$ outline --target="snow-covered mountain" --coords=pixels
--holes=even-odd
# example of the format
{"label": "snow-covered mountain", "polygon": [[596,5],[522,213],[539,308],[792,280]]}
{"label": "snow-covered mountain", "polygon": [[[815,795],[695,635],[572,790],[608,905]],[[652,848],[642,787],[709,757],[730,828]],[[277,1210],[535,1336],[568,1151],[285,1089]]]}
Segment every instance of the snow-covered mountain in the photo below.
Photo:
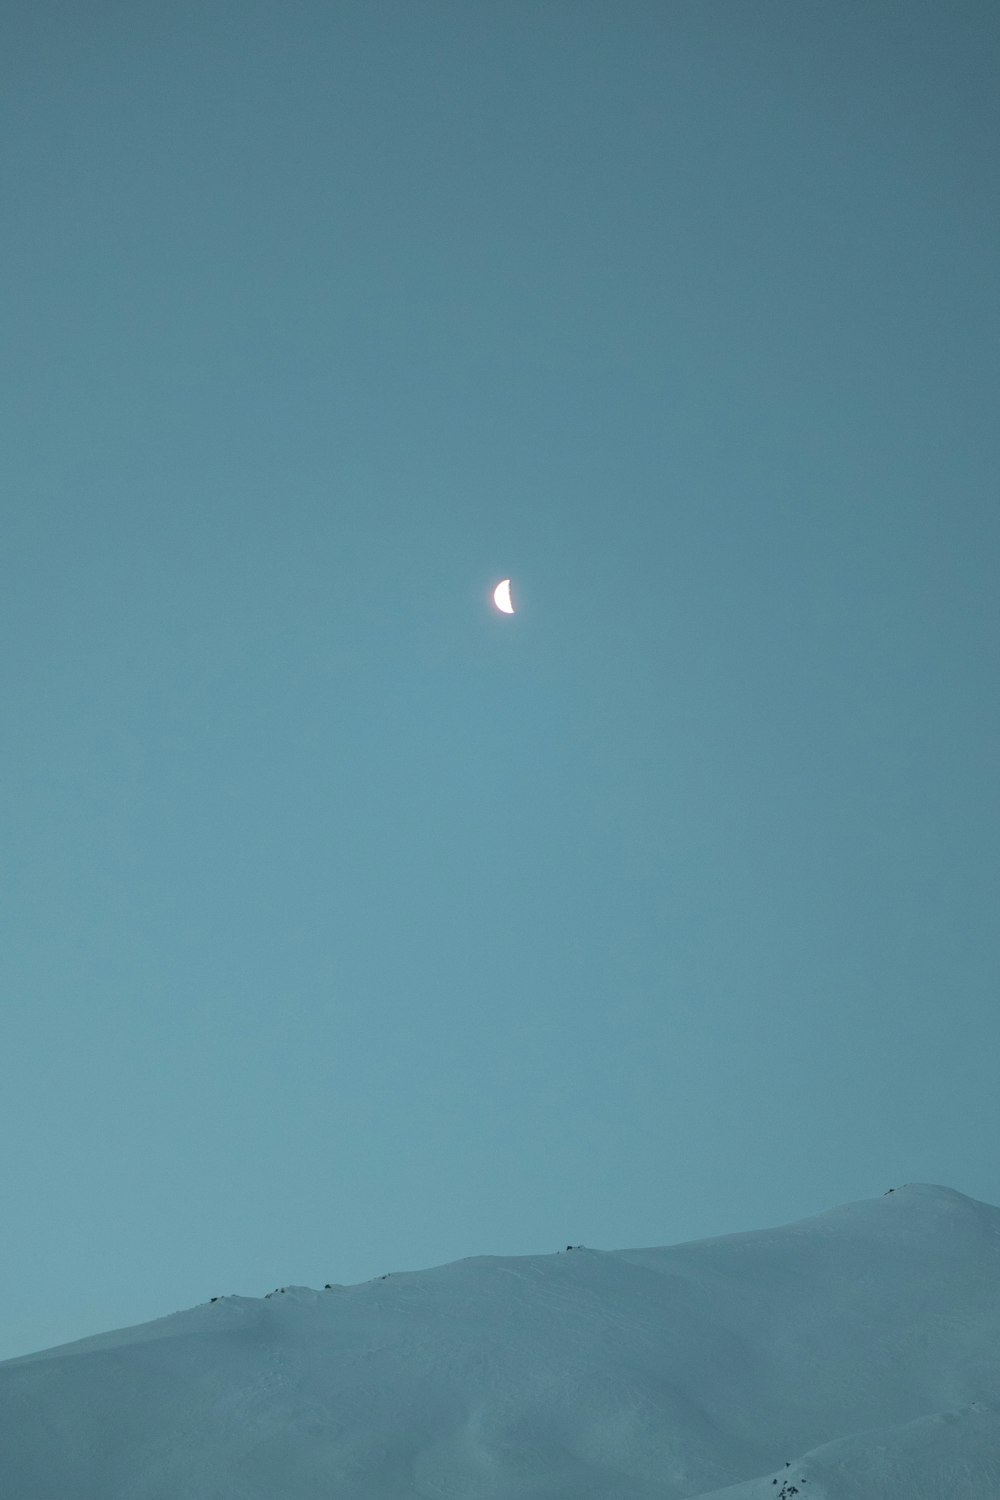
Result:
{"label": "snow-covered mountain", "polygon": [[1000,1210],[940,1187],[910,1186],[782,1228],[657,1249],[605,1252],[581,1247],[550,1256],[475,1259],[350,1287],[280,1289],[264,1298],[228,1297],[150,1323],[0,1364],[0,1497],[4,1500],[522,1500],[789,1500],[1000,1500]]}

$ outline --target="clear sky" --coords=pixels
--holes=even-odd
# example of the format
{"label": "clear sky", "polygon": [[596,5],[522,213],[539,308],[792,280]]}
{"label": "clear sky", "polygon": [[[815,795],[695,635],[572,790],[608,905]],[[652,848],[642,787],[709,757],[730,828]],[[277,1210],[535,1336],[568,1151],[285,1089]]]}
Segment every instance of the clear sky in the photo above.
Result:
{"label": "clear sky", "polygon": [[[8,1356],[232,1293],[367,1277],[476,1254],[655,1244],[783,1222],[914,1179],[1000,1202],[998,822],[1000,634],[999,13],[993,0],[615,0],[8,2],[0,69],[3,428],[0,480],[0,947],[1,1355]],[[499,615],[489,593],[509,575],[518,613]]]}

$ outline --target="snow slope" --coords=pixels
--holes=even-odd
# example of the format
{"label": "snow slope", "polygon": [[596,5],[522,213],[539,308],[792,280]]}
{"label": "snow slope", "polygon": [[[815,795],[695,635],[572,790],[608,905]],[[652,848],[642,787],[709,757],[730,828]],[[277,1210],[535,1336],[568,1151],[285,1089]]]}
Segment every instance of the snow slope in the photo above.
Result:
{"label": "snow slope", "polygon": [[998,1500],[1000,1493],[1000,1210],[939,1187],[912,1186],[790,1226],[661,1249],[479,1259],[326,1291],[290,1287],[262,1299],[231,1297],[140,1326],[0,1364],[0,1500],[530,1500],[766,1500]]}

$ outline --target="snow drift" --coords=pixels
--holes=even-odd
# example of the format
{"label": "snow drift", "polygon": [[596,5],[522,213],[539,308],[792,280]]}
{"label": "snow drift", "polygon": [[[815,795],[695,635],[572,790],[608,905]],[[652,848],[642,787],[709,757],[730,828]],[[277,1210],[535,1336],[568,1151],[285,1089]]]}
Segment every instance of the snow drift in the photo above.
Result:
{"label": "snow drift", "polygon": [[0,1495],[11,1500],[589,1500],[776,1500],[998,1500],[1000,1490],[1000,1210],[941,1187],[911,1186],[789,1226],[660,1249],[475,1259],[350,1287],[281,1289],[265,1298],[228,1297],[151,1323],[0,1364]]}

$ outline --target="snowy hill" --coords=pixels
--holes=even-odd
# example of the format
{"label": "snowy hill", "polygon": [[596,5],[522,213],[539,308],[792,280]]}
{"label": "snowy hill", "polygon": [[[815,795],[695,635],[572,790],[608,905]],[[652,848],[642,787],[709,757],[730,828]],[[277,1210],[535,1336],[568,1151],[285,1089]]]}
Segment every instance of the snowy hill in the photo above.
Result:
{"label": "snowy hill", "polygon": [[1000,1495],[1000,1210],[939,1187],[911,1186],[789,1226],[667,1248],[610,1253],[581,1248],[552,1256],[478,1259],[324,1291],[288,1287],[263,1298],[225,1298],[151,1323],[0,1364],[0,1497],[4,1500],[527,1500],[774,1500],[997,1500]]}

